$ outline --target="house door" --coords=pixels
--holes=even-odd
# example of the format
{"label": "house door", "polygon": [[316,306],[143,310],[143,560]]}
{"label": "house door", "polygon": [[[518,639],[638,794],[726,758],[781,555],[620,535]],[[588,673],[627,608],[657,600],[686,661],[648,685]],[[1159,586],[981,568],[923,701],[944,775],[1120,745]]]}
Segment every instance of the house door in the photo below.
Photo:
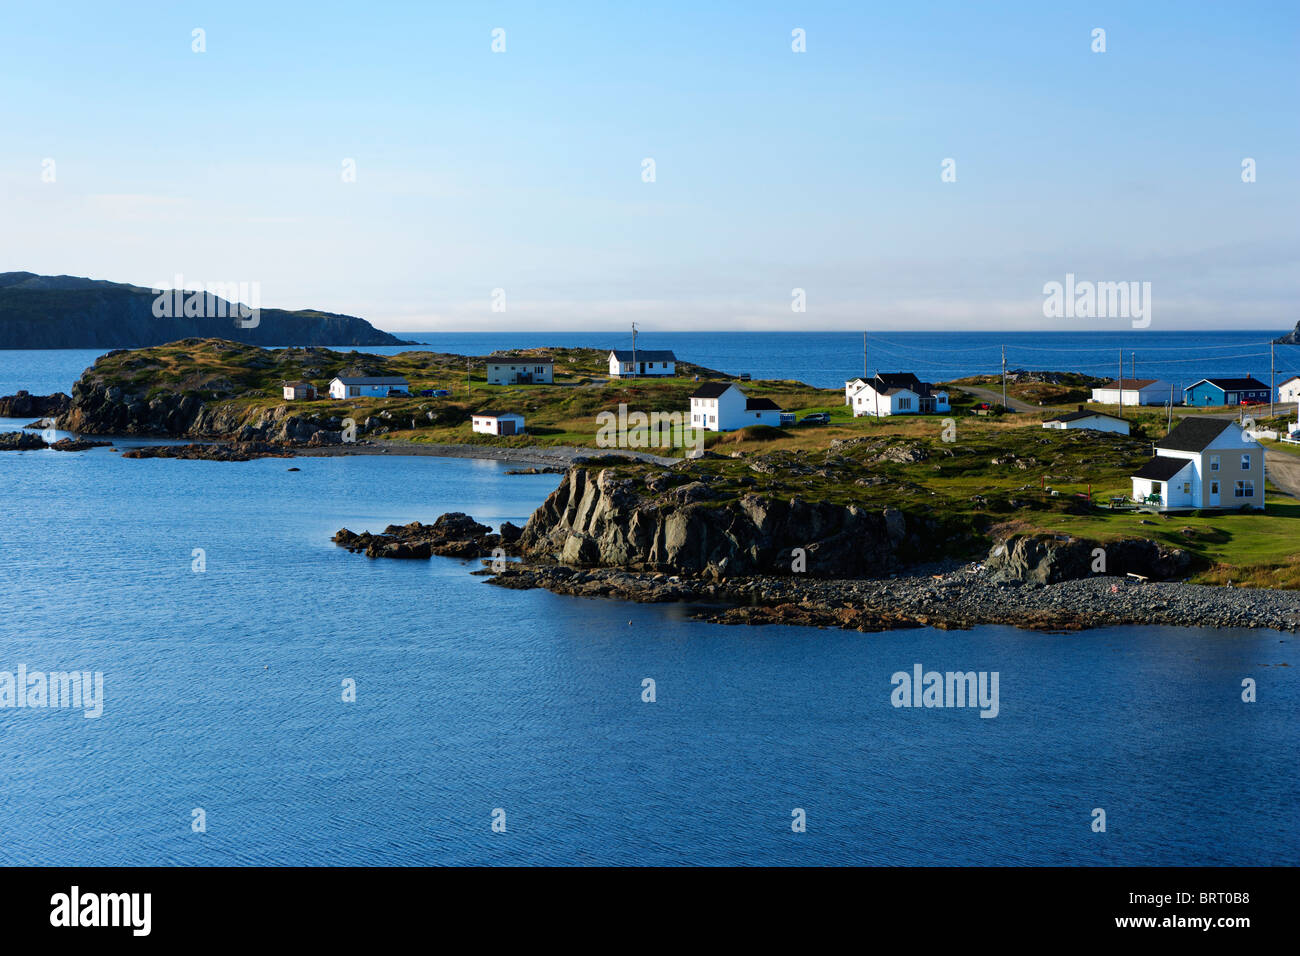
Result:
{"label": "house door", "polygon": [[1220,480],[1211,480],[1209,488],[1208,507],[1218,507],[1220,504]]}

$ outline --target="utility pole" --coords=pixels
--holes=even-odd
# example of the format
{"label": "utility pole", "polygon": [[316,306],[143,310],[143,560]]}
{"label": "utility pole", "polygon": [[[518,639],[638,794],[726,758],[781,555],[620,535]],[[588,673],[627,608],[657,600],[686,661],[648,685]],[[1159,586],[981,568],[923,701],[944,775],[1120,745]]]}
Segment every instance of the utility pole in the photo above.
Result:
{"label": "utility pole", "polygon": [[1118,353],[1118,376],[1117,381],[1118,413],[1120,418],[1123,418],[1123,393],[1124,389],[1123,385],[1122,348]]}
{"label": "utility pole", "polygon": [[1274,414],[1274,397],[1276,388],[1275,375],[1275,344],[1270,343],[1270,400],[1269,404],[1270,408],[1269,417],[1272,418]]}
{"label": "utility pole", "polygon": [[467,360],[467,398],[472,390],[472,360]]}
{"label": "utility pole", "polygon": [[1170,394],[1168,404],[1167,431],[1166,434],[1167,436],[1172,429],[1172,416],[1173,394],[1173,385],[1171,382],[1170,389]]}
{"label": "utility pole", "polygon": [[[1134,382],[1136,382],[1135,362],[1135,352],[1131,352],[1131,377]],[[1135,391],[1138,389],[1135,383]],[[1140,404],[1140,394],[1138,404]]]}
{"label": "utility pole", "polygon": [[1005,411],[1007,408],[1006,381],[1006,363],[1005,344],[1001,348],[1001,367],[1002,389],[1002,406]]}
{"label": "utility pole", "polygon": [[635,323],[634,321],[632,324],[632,374],[635,378],[637,372],[636,357],[636,337],[637,331]]}
{"label": "utility pole", "polygon": [[867,334],[865,330],[863,333],[863,378],[865,382],[867,379]]}

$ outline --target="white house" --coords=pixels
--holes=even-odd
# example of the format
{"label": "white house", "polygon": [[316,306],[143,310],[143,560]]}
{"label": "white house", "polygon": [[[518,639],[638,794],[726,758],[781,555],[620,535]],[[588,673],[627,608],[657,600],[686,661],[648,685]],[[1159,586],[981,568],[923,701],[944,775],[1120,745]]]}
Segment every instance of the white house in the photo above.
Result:
{"label": "white house", "polygon": [[1133,499],[1155,503],[1162,510],[1263,508],[1265,484],[1265,448],[1248,436],[1239,424],[1231,420],[1203,417],[1187,417],[1163,439],[1156,442],[1156,456],[1132,476]]}
{"label": "white house", "polygon": [[671,376],[675,375],[675,354],[670,350],[612,350],[608,355],[610,377]]}
{"label": "white house", "polygon": [[900,414],[926,414],[950,411],[948,392],[929,383],[921,382],[913,373],[878,373],[870,380],[859,378],[845,383],[845,403],[851,406],[855,417],[867,415],[882,417]]}
{"label": "white house", "polygon": [[1292,377],[1281,383],[1278,389],[1278,402],[1284,404],[1300,404],[1300,374]]}
{"label": "white house", "polygon": [[1127,406],[1146,405],[1165,405],[1170,399],[1171,394],[1181,401],[1181,392],[1172,392],[1170,383],[1157,379],[1149,380],[1130,379],[1112,380],[1105,385],[1093,388],[1091,401],[1101,404],[1111,404]]}
{"label": "white house", "polygon": [[286,400],[313,400],[317,398],[317,393],[315,387],[310,383],[303,381],[298,381],[283,384],[283,398]]}
{"label": "white house", "polygon": [[409,382],[403,377],[395,376],[393,377],[336,377],[330,382],[329,393],[332,398],[339,399],[362,397],[388,397],[392,391],[404,395],[409,394]]}
{"label": "white house", "polygon": [[1060,415],[1047,419],[1043,423],[1043,429],[1087,429],[1125,434],[1130,434],[1130,426],[1127,420],[1101,412],[1085,410],[1082,406],[1078,406],[1078,411]]}
{"label": "white house", "polygon": [[518,413],[487,411],[482,411],[471,414],[472,428],[473,432],[491,435],[502,436],[521,434],[524,429],[524,417]]}
{"label": "white house", "polygon": [[707,382],[690,395],[691,406],[690,410],[692,427],[715,431],[728,431],[759,424],[780,427],[782,419],[782,411],[778,405],[766,398],[750,398],[736,385],[723,382]]}
{"label": "white house", "polygon": [[487,383],[498,385],[527,384],[552,384],[554,363],[549,360],[527,360],[516,359],[508,362],[487,362]]}

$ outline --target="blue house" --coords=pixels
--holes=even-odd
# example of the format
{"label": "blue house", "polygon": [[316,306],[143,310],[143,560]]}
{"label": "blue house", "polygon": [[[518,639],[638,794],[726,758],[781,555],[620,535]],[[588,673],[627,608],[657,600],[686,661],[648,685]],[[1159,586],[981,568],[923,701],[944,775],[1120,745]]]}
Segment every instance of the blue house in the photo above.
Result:
{"label": "blue house", "polygon": [[1243,378],[1209,378],[1203,379],[1184,389],[1184,404],[1190,406],[1236,406],[1242,404],[1257,404],[1270,402],[1270,387],[1252,377]]}

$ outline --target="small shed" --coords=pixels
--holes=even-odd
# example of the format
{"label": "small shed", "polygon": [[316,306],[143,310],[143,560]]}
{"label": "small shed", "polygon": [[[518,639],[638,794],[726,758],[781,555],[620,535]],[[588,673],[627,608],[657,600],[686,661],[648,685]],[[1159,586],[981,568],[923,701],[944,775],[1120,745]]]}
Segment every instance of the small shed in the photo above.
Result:
{"label": "small shed", "polygon": [[305,381],[297,381],[283,384],[283,399],[288,400],[315,400],[318,396],[315,386]]}
{"label": "small shed", "polygon": [[524,416],[511,412],[482,411],[471,414],[472,432],[498,436],[506,436],[520,434],[524,431]]}

